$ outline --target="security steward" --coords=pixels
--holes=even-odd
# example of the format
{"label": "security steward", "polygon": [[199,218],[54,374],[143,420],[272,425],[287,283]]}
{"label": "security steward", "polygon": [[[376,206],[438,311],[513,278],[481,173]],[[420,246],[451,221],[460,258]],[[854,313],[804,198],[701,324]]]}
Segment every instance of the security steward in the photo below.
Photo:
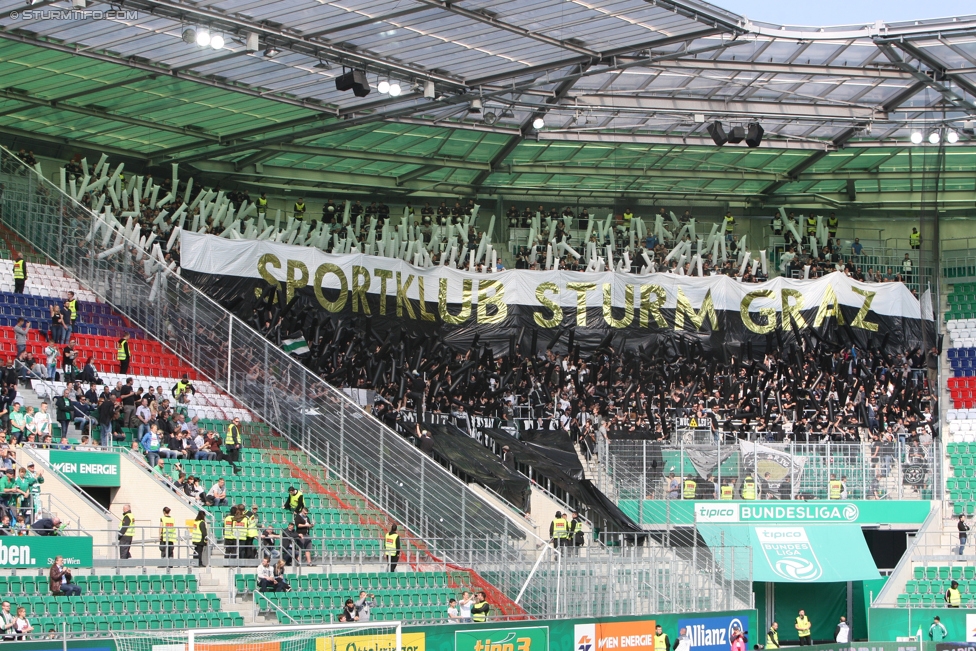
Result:
{"label": "security steward", "polygon": [[697,483],[694,479],[693,475],[689,474],[684,481],[683,486],[683,499],[688,500],[696,499]]}
{"label": "security steward", "polygon": [[131,505],[127,504],[123,506],[123,514],[119,534],[119,558],[123,560],[132,558],[130,550],[134,535],[135,523],[135,518],[131,511]]}
{"label": "security steward", "polygon": [[585,542],[585,535],[583,529],[583,523],[577,511],[572,512],[572,518],[569,523],[569,533],[573,546],[578,547],[584,546]]}
{"label": "security steward", "polygon": [[805,614],[805,610],[800,609],[795,621],[795,627],[798,633],[800,646],[812,646],[811,628],[812,626],[809,620]]}
{"label": "security steward", "polygon": [[400,536],[397,532],[397,525],[393,524],[385,537],[384,544],[385,555],[389,558],[389,572],[395,572],[400,558],[401,550]]}
{"label": "security steward", "polygon": [[727,480],[720,488],[720,500],[727,501],[732,501],[734,498],[734,489],[731,480]]}
{"label": "security steward", "polygon": [[267,212],[268,200],[266,197],[266,193],[262,193],[260,197],[256,200],[257,211],[258,215],[265,216]]}
{"label": "security steward", "polygon": [[816,236],[817,227],[816,218],[814,215],[808,215],[806,218],[806,232],[807,236]]}
{"label": "security steward", "polygon": [[199,567],[206,567],[205,549],[207,542],[207,534],[206,513],[203,511],[199,511],[196,517],[191,523],[191,543],[194,548],[194,554],[198,561]]}
{"label": "security steward", "polygon": [[663,631],[661,626],[657,624],[653,638],[653,651],[671,651],[670,641],[667,635]]}
{"label": "security steward", "polygon": [[237,514],[233,519],[232,525],[234,532],[234,537],[237,548],[237,558],[242,559],[248,559],[248,554],[246,544],[248,532],[248,521],[243,505],[237,505]]}
{"label": "security steward", "polygon": [[833,500],[837,500],[841,499],[843,487],[842,481],[836,479],[836,475],[832,473],[828,483],[829,495],[829,499]]}
{"label": "security steward", "polygon": [[306,210],[306,206],[304,198],[300,198],[294,205],[293,209],[293,213],[294,219],[298,221],[302,221]]}
{"label": "security steward", "polygon": [[551,543],[556,547],[568,545],[569,533],[569,524],[567,520],[563,515],[561,511],[557,511],[554,518],[551,522],[549,531]]}
{"label": "security steward", "polygon": [[475,623],[481,623],[486,622],[490,614],[491,607],[487,600],[484,591],[478,591],[475,595],[475,602],[471,608],[471,621]]}
{"label": "security steward", "polygon": [[173,558],[175,545],[177,538],[175,519],[170,514],[172,510],[168,507],[163,507],[163,515],[160,519],[159,541],[161,557],[166,558]]}
{"label": "security steward", "polygon": [[236,507],[235,505],[223,520],[223,531],[225,550],[225,558],[232,559],[237,559],[237,542],[235,536],[233,524],[234,516],[236,513]]}
{"label": "security steward", "polygon": [[234,474],[240,474],[240,470],[237,464],[240,458],[240,452],[243,440],[240,425],[240,418],[236,416],[228,426],[224,441],[226,450],[225,454],[225,458],[232,467]]}
{"label": "security steward", "polygon": [[257,551],[254,543],[259,535],[256,507],[252,506],[252,509],[245,513],[246,533],[244,544],[244,558],[253,559],[257,559]]}
{"label": "security steward", "polygon": [[282,508],[295,513],[300,513],[305,508],[305,504],[303,494],[300,490],[293,486],[288,488],[288,495],[285,500]]}
{"label": "security steward", "polygon": [[74,293],[69,291],[68,293],[69,297],[64,303],[66,311],[70,318],[70,321],[64,325],[72,326],[78,322],[78,311],[77,300],[75,297]]}
{"label": "security steward", "polygon": [[19,253],[14,253],[13,257],[14,259],[13,266],[14,288],[15,293],[24,293],[24,288],[28,273],[26,265],[26,262]]}
{"label": "security steward", "polygon": [[765,647],[765,649],[779,649],[780,647],[778,636],[778,623],[774,621],[767,632]]}
{"label": "security steward", "polygon": [[131,361],[131,353],[128,340],[130,336],[126,332],[117,343],[117,360],[120,366],[120,374],[124,375],[128,374],[129,365]]}
{"label": "security steward", "polygon": [[191,395],[195,395],[195,389],[189,379],[187,374],[184,374],[182,378],[176,384],[172,390],[172,394],[177,400],[181,400],[183,395],[188,392]]}
{"label": "security steward", "polygon": [[909,238],[910,244],[911,249],[916,250],[920,249],[920,240],[921,238],[917,228],[913,227]]}
{"label": "security steward", "polygon": [[827,226],[828,234],[829,238],[834,239],[836,238],[839,225],[839,220],[836,215],[837,214],[832,212],[827,220]]}
{"label": "security steward", "polygon": [[724,217],[723,220],[724,226],[724,230],[727,240],[732,240],[735,224],[735,219],[730,210]]}
{"label": "security steward", "polygon": [[944,599],[948,608],[960,608],[961,604],[961,594],[958,588],[959,586],[957,581],[953,580],[950,585],[945,594]]}
{"label": "security steward", "polygon": [[744,500],[756,500],[756,482],[750,473],[744,478],[741,490],[741,498]]}

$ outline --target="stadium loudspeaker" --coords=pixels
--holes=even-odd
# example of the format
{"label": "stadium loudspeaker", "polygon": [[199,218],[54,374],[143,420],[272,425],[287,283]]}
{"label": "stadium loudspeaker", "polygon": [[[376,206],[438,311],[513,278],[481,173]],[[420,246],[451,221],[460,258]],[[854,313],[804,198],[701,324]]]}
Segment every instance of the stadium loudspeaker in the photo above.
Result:
{"label": "stadium loudspeaker", "polygon": [[847,188],[847,193],[848,197],[851,202],[856,201],[856,194],[855,179],[848,179],[846,184]]}
{"label": "stadium loudspeaker", "polygon": [[745,141],[750,148],[754,148],[760,146],[764,132],[764,130],[758,122],[753,122],[748,125]]}
{"label": "stadium loudspeaker", "polygon": [[364,97],[369,94],[370,89],[365,72],[358,70],[352,70],[336,78],[336,89],[340,91],[352,90],[357,97]]}
{"label": "stadium loudspeaker", "polygon": [[741,126],[737,126],[732,128],[728,135],[728,142],[733,144],[737,144],[743,141],[746,135],[745,128]]}
{"label": "stadium loudspeaker", "polygon": [[714,121],[707,126],[706,130],[717,146],[723,146],[728,140],[726,133],[720,121]]}

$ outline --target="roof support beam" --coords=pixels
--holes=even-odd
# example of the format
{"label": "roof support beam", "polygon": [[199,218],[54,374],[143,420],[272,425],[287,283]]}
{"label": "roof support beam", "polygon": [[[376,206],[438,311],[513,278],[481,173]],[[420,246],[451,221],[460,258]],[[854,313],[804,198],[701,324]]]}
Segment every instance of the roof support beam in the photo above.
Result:
{"label": "roof support beam", "polygon": [[148,160],[145,154],[126,149],[91,143],[80,139],[52,136],[31,131],[27,131],[5,126],[0,126],[0,132],[29,141],[37,141],[62,146],[70,146],[89,150],[96,153],[103,153],[126,157],[139,160]]}
{"label": "roof support beam", "polygon": [[818,65],[791,63],[757,62],[734,60],[677,59],[668,63],[667,68],[672,69],[723,71],[746,73],[825,76],[841,78],[860,78],[894,80],[911,80],[914,76],[901,70],[888,67],[866,67]]}
{"label": "roof support beam", "polygon": [[976,113],[976,104],[960,95],[940,81],[936,80],[933,75],[929,75],[902,59],[896,51],[890,42],[876,41],[876,46],[884,53],[887,58],[904,71],[911,73],[914,77],[939,93],[946,102],[959,109],[972,113]]}
{"label": "roof support beam", "polygon": [[682,99],[670,97],[637,97],[625,95],[588,94],[576,96],[574,100],[581,107],[605,108],[623,112],[652,112],[730,116],[745,118],[754,117],[823,120],[878,120],[886,118],[871,107],[835,105],[823,103],[799,103],[752,101],[733,101],[698,99]]}
{"label": "roof support beam", "polygon": [[974,97],[976,97],[976,85],[971,82],[963,75],[954,70],[950,69],[939,59],[924,49],[917,46],[910,42],[902,42],[894,41],[893,44],[897,47],[933,70],[950,79],[958,86]]}
{"label": "roof support beam", "polygon": [[408,182],[421,177],[431,172],[436,171],[437,167],[435,166],[424,165],[404,174],[400,175],[396,177],[396,185],[401,186]]}

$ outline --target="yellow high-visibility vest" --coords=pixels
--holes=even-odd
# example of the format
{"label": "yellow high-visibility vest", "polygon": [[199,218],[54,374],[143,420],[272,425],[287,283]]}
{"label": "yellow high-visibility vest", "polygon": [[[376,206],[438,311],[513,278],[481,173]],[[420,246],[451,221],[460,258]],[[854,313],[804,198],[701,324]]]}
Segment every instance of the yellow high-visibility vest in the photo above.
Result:
{"label": "yellow high-visibility vest", "polygon": [[397,543],[399,535],[395,533],[390,533],[385,536],[385,554],[390,557],[396,556],[398,552],[397,547]]}
{"label": "yellow high-visibility vest", "polygon": [[193,520],[190,526],[191,528],[191,543],[196,544],[202,542],[202,531],[200,525],[200,521]]}
{"label": "yellow high-visibility vest", "polygon": [[26,278],[25,267],[25,263],[23,259],[19,259],[14,261],[13,268],[13,274],[14,278],[18,280],[22,280]]}
{"label": "yellow high-visibility vest", "polygon": [[563,539],[568,537],[568,521],[564,518],[554,518],[552,522],[553,528],[553,538],[558,539]]}
{"label": "yellow high-visibility vest", "polygon": [[238,520],[233,520],[234,537],[238,540],[245,540],[247,537],[247,524],[246,519],[242,519]]}
{"label": "yellow high-visibility vest", "polygon": [[842,491],[842,482],[838,480],[829,480],[829,499],[840,499]]}
{"label": "yellow high-visibility vest", "polygon": [[162,516],[160,520],[161,530],[161,540],[164,542],[176,542],[177,534],[175,527],[175,521],[173,517],[169,516]]}
{"label": "yellow high-visibility vest", "polygon": [[920,234],[918,233],[914,233],[914,232],[910,234],[910,242],[911,246],[916,246],[920,244]]}
{"label": "yellow high-visibility vest", "polygon": [[734,499],[733,487],[730,485],[722,485],[720,491],[720,500],[726,500],[730,501]]}
{"label": "yellow high-visibility vest", "polygon": [[295,511],[298,507],[299,501],[302,497],[303,493],[300,491],[296,491],[295,495],[289,495],[289,500],[288,502],[290,510]]}
{"label": "yellow high-visibility vest", "polygon": [[683,496],[684,499],[694,499],[696,494],[696,489],[697,485],[695,481],[690,479],[684,481],[684,485]]}
{"label": "yellow high-visibility vest", "polygon": [[828,218],[828,229],[836,230],[837,226],[838,228],[839,219],[835,217],[832,217]]}
{"label": "yellow high-visibility vest", "polygon": [[77,299],[71,299],[65,302],[65,304],[68,309],[70,313],[70,317],[73,323],[77,320]]}
{"label": "yellow high-visibility vest", "polygon": [[257,524],[257,520],[255,516],[250,517],[246,518],[248,526],[247,527],[247,537],[252,538],[257,538],[259,534]]}
{"label": "yellow high-visibility vest", "polygon": [[305,211],[305,204],[303,203],[300,204],[296,202],[294,205],[294,218],[299,220],[302,219]]}
{"label": "yellow high-visibility vest", "polygon": [[261,214],[266,213],[267,206],[268,204],[268,200],[264,198],[259,197],[256,202],[258,211]]}
{"label": "yellow high-visibility vest", "polygon": [[128,357],[126,349],[126,344],[124,340],[118,344],[117,353],[117,361],[125,361]]}
{"label": "yellow high-visibility vest", "polygon": [[779,649],[778,632],[772,629],[770,629],[767,633],[765,648],[768,649]]}
{"label": "yellow high-visibility vest", "polygon": [[959,607],[961,604],[961,595],[958,589],[949,588],[947,591],[947,596],[946,600],[949,605],[955,607]]}
{"label": "yellow high-visibility vest", "polygon": [[659,634],[661,635],[655,634],[653,637],[653,645],[654,651],[666,651],[667,647],[666,640],[666,634]]}
{"label": "yellow high-visibility vest", "polygon": [[725,229],[726,233],[731,233],[734,229],[735,220],[733,216],[728,215],[724,217]]}
{"label": "yellow high-visibility vest", "polygon": [[808,234],[816,234],[816,217],[807,217],[806,224]]}
{"label": "yellow high-visibility vest", "polygon": [[799,637],[806,637],[811,635],[809,619],[805,616],[801,617],[796,617],[796,623]]}
{"label": "yellow high-visibility vest", "polygon": [[751,476],[747,476],[743,482],[742,491],[742,499],[747,500],[756,500],[756,484]]}
{"label": "yellow high-visibility vest", "polygon": [[121,535],[130,537],[134,536],[134,523],[135,521],[133,517],[131,511],[124,515],[122,523],[123,527]]}
{"label": "yellow high-visibility vest", "polygon": [[[234,423],[230,423],[228,427],[225,437],[225,445],[229,445],[228,446],[240,444],[241,440],[241,437],[237,427]],[[236,431],[236,437],[234,436]]]}
{"label": "yellow high-visibility vest", "polygon": [[233,527],[233,518],[229,515],[223,519],[224,528],[223,532],[225,540],[229,540],[234,538]]}

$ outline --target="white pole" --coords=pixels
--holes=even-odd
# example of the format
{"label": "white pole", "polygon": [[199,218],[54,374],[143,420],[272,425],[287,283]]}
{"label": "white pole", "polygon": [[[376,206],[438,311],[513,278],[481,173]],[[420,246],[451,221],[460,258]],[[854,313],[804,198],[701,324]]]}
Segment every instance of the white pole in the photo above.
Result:
{"label": "white pole", "polygon": [[544,557],[551,548],[548,544],[546,544],[536,561],[520,591],[514,601],[518,605],[529,583],[532,579]]}

